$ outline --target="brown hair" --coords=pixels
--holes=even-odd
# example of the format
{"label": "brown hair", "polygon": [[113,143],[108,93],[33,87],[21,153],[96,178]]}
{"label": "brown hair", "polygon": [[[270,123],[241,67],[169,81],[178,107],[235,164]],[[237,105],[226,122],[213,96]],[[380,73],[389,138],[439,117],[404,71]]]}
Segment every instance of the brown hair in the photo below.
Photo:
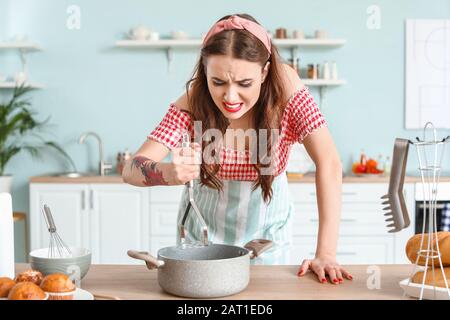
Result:
{"label": "brown hair", "polygon": [[[186,84],[186,89],[190,110],[194,121],[201,121],[202,132],[212,128],[219,129],[224,135],[229,124],[228,120],[215,105],[208,89],[206,74],[206,59],[213,55],[230,55],[234,58],[260,63],[262,68],[270,61],[269,70],[267,76],[262,84],[259,98],[253,107],[254,113],[253,124],[255,129],[267,129],[267,152],[264,156],[272,155],[271,145],[272,137],[271,129],[279,129],[281,117],[284,107],[285,90],[282,84],[281,72],[283,72],[281,59],[275,46],[271,44],[271,55],[260,40],[248,31],[236,29],[219,32],[211,37],[201,50],[200,56],[191,78]],[[261,168],[269,166],[271,164],[262,164],[258,156],[257,163],[252,165],[258,173],[258,177],[251,190],[255,190],[260,185],[262,189],[262,194],[265,202],[270,202],[272,195],[272,183],[274,179],[274,175],[261,175]],[[220,163],[208,164],[202,162],[200,175],[201,183],[217,190],[223,190],[223,183],[215,176],[221,167]],[[258,23],[253,17],[247,14],[236,14],[242,18]],[[217,21],[219,21],[232,17],[230,14]],[[202,140],[202,149],[204,149],[207,142]],[[269,158],[273,162],[273,157]]]}

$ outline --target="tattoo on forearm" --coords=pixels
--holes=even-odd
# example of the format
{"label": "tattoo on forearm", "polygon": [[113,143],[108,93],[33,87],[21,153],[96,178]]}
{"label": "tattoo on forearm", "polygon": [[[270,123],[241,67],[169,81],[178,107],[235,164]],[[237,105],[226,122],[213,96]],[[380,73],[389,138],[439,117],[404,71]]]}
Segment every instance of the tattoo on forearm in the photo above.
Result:
{"label": "tattoo on forearm", "polygon": [[142,181],[144,185],[148,186],[161,185],[168,185],[168,183],[164,180],[163,175],[161,171],[156,169],[157,162],[143,156],[138,156],[133,158],[131,166],[136,168],[140,170],[145,179],[146,180]]}

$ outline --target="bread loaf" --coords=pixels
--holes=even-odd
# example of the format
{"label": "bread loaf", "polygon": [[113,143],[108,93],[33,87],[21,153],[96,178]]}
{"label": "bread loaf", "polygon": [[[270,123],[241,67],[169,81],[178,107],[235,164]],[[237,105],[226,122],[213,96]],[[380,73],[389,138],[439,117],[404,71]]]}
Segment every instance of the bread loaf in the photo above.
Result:
{"label": "bread loaf", "polygon": [[[446,288],[446,287],[442,271],[440,268],[435,268],[434,273],[434,278],[433,276],[433,272],[431,268],[428,268],[425,278],[425,284],[433,286]],[[413,276],[412,281],[413,283],[422,284],[423,280],[424,273],[423,271],[419,271]],[[450,267],[448,267],[444,269],[445,276],[447,280],[447,284],[450,288]]]}
{"label": "bread loaf", "polygon": [[[421,240],[421,234],[416,234],[407,241],[406,248],[406,254],[408,258],[412,263],[416,263],[417,255],[419,250],[426,250],[428,247],[428,234],[424,234],[424,237],[422,247],[420,246]],[[442,232],[437,233],[438,242],[439,250],[441,254],[442,263],[444,267],[450,267],[450,232]],[[433,259],[429,258],[428,262],[428,266],[432,266],[434,264],[435,267],[440,267],[439,261],[437,257]],[[431,240],[433,250],[437,250],[436,243],[436,237],[434,233]],[[426,261],[425,257],[421,256],[419,259],[418,264],[424,266]]]}

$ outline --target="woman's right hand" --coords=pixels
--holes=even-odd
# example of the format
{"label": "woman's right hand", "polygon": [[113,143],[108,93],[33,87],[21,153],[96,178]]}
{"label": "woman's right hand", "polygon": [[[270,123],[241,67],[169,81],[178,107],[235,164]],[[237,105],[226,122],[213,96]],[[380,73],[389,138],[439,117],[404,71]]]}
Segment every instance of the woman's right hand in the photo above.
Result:
{"label": "woman's right hand", "polygon": [[196,179],[200,176],[201,152],[201,148],[199,144],[192,142],[189,148],[183,147],[172,149],[172,163],[157,163],[156,169],[161,171],[164,179],[168,185],[179,185],[184,184],[192,180]]}

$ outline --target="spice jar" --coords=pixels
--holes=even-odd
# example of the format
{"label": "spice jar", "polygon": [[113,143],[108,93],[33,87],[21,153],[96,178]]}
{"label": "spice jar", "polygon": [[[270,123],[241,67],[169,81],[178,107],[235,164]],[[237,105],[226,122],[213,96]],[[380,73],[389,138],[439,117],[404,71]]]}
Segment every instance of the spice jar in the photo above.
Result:
{"label": "spice jar", "polygon": [[323,79],[328,80],[330,77],[329,63],[326,61],[324,64],[323,68],[322,77]]}
{"label": "spice jar", "polygon": [[317,72],[316,68],[314,64],[308,64],[307,75],[308,79],[317,79]]}
{"label": "spice jar", "polygon": [[284,39],[287,38],[287,30],[284,28],[280,28],[276,29],[276,38],[280,39]]}
{"label": "spice jar", "polygon": [[131,153],[130,153],[127,148],[125,152],[118,152],[116,160],[117,160],[117,163],[116,170],[119,175],[121,175],[125,164],[127,160],[129,160],[131,157]]}

